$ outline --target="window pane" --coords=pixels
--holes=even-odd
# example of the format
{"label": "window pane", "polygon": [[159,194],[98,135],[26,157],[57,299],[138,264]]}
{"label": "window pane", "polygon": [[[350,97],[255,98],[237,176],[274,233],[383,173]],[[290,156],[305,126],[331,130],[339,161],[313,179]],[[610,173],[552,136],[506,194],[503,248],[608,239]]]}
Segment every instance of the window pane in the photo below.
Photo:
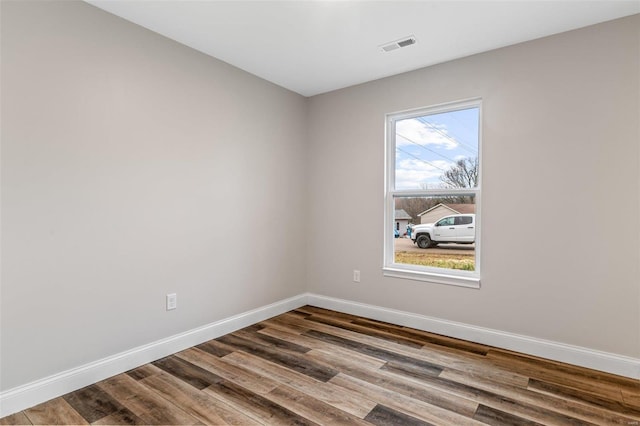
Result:
{"label": "window pane", "polygon": [[[460,195],[458,196],[396,197],[395,202],[394,234],[394,263],[457,270],[476,271],[475,237],[476,233],[475,208],[475,197],[471,195]],[[395,229],[399,225],[399,233]]]}
{"label": "window pane", "polygon": [[395,121],[395,190],[403,190],[454,188],[470,188],[477,187],[478,181],[479,121],[479,107],[464,109],[427,115]]}

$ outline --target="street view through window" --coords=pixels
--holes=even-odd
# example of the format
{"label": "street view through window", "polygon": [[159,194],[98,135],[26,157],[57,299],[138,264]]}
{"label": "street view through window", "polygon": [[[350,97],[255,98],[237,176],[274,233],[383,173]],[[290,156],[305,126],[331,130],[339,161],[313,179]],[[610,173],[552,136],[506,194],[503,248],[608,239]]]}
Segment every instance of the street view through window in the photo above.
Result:
{"label": "street view through window", "polygon": [[394,139],[387,158],[394,163],[388,168],[387,197],[387,212],[393,212],[393,229],[388,231],[393,239],[393,244],[387,244],[387,251],[393,246],[393,255],[388,254],[385,265],[406,266],[411,270],[416,270],[462,274],[470,270],[477,277],[477,238],[479,225],[476,219],[476,203],[480,195],[480,126],[480,101],[455,104],[391,116],[389,123],[391,131],[388,137]]}

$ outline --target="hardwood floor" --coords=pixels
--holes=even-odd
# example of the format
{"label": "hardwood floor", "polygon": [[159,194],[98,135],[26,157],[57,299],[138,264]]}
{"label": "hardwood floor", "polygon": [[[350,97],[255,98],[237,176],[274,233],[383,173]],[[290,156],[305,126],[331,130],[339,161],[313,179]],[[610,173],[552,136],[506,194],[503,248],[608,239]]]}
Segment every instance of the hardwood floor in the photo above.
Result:
{"label": "hardwood floor", "polygon": [[0,420],[0,424],[151,424],[158,425],[235,424],[246,425],[261,424],[314,425],[318,424],[389,425],[640,425],[640,382],[633,380],[394,325],[313,307],[306,306],[100,382]]}

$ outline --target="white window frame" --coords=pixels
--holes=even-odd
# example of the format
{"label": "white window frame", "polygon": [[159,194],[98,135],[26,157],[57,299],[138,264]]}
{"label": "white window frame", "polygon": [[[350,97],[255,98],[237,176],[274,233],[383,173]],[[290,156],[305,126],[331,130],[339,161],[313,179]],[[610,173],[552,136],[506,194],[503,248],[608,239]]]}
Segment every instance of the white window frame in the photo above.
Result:
{"label": "white window frame", "polygon": [[[387,114],[385,118],[385,181],[384,246],[383,272],[384,276],[460,286],[472,288],[480,288],[481,225],[481,211],[482,149],[482,99],[475,98],[405,111]],[[396,148],[396,121],[434,114],[457,111],[470,108],[478,108],[478,162],[479,166],[477,184],[476,188],[453,189],[395,190]],[[448,195],[473,195],[476,207],[475,271],[468,271],[395,263],[394,238],[393,234],[395,214],[395,199],[399,197],[422,197],[443,196]]]}

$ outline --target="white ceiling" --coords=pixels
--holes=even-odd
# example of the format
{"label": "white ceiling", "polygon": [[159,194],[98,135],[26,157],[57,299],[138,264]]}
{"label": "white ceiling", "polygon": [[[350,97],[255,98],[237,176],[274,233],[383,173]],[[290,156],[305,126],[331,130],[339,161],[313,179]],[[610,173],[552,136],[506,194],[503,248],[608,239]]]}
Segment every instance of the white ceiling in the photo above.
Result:
{"label": "white ceiling", "polygon": [[[578,0],[548,1],[484,1],[444,1],[281,1],[85,0],[98,7],[300,94],[310,96],[404,72],[489,50],[633,14],[640,13],[640,0],[624,1],[611,0],[589,1]],[[417,44],[384,54],[378,46],[413,34],[418,40]]]}

